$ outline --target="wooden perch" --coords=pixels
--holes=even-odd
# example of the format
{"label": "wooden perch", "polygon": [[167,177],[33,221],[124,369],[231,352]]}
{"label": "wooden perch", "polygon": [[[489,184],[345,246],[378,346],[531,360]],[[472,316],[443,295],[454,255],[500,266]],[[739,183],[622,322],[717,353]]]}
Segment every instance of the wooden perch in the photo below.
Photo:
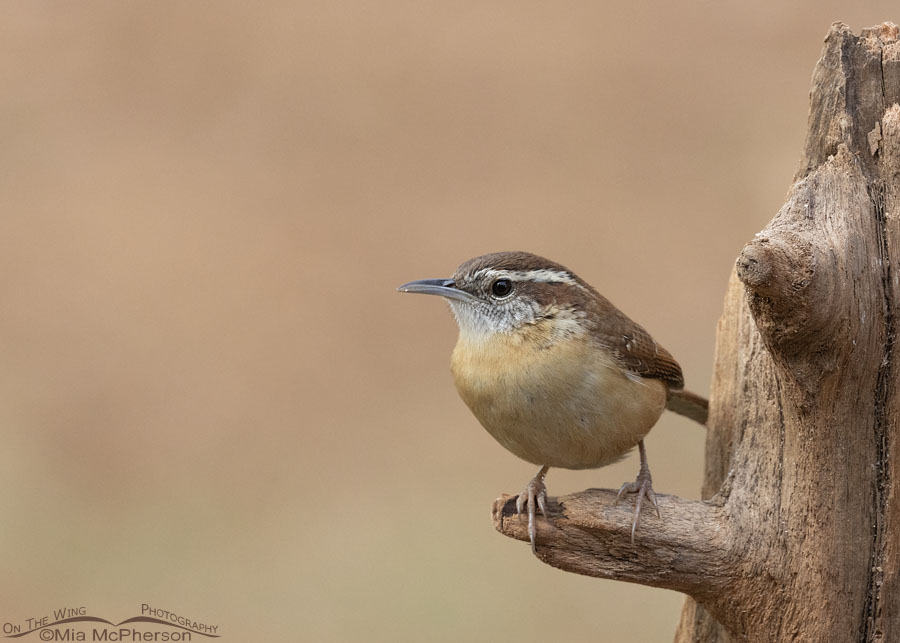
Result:
{"label": "wooden perch", "polygon": [[[707,439],[703,502],[659,495],[663,520],[645,511],[636,544],[630,541],[631,504],[613,505],[614,492],[594,489],[551,500],[548,519],[538,519],[538,558],[567,571],[678,590],[689,595],[675,637],[677,642],[776,641],[900,641],[900,440],[900,372],[893,359],[900,289],[900,186],[900,48],[897,26],[887,23],[855,35],[840,23],[832,26],[813,76],[807,140],[788,200],[771,222],[741,251],[730,282],[718,330]],[[504,495],[493,504],[495,527],[509,537],[527,540],[525,524],[514,516],[514,499]]]}
{"label": "wooden perch", "polygon": [[[727,549],[731,537],[727,532],[728,525],[722,518],[722,508],[713,502],[689,501],[677,497],[657,494],[660,510],[667,519],[661,520],[650,510],[642,516],[641,537],[631,544],[633,505],[627,502],[614,507],[616,493],[610,490],[591,489],[572,495],[551,499],[548,503],[549,520],[539,522],[537,556],[544,562],[564,570],[591,576],[650,584],[691,594],[716,593],[728,584],[732,566]],[[528,542],[527,521],[516,514],[515,496],[503,495],[495,501],[492,512],[495,523],[504,534]]]}

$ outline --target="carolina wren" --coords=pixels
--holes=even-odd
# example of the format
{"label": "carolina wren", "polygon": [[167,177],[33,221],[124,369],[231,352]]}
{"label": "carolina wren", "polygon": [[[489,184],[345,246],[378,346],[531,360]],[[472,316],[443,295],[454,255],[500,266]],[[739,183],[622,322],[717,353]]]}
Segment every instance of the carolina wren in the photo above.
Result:
{"label": "carolina wren", "polygon": [[520,458],[542,467],[515,502],[519,516],[527,510],[530,541],[535,551],[535,508],[547,517],[545,477],[549,467],[576,469],[598,468],[617,461],[638,445],[641,467],[635,481],[621,485],[616,502],[626,493],[636,494],[631,540],[639,524],[642,504],[646,497],[659,514],[643,440],[667,406],[705,424],[707,401],[684,391],[681,367],[640,325],[636,324],[576,274],[561,265],[527,252],[500,252],[477,257],[462,264],[451,278],[413,281],[397,288],[402,292],[439,295],[448,301],[459,327],[459,338],[452,354],[451,367],[457,391],[479,421],[500,444]]}

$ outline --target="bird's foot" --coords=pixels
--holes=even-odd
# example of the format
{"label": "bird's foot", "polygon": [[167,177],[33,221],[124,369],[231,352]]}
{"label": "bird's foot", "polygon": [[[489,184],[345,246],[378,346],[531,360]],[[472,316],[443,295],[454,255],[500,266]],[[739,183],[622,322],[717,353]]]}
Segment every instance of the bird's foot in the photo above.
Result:
{"label": "bird's foot", "polygon": [[517,514],[521,516],[527,508],[528,520],[528,531],[531,544],[532,552],[536,554],[536,539],[535,518],[536,510],[539,509],[542,515],[546,518],[548,514],[546,507],[546,502],[547,496],[544,481],[547,471],[549,467],[543,466],[518,497],[516,501],[516,506]]}
{"label": "bird's foot", "polygon": [[658,517],[660,516],[659,507],[652,486],[652,479],[649,468],[643,463],[635,482],[626,483],[622,485],[618,492],[615,503],[618,504],[624,494],[636,493],[637,495],[635,504],[634,517],[631,533],[631,542],[634,543],[636,530],[640,522],[640,516],[644,498],[647,498],[655,509]]}

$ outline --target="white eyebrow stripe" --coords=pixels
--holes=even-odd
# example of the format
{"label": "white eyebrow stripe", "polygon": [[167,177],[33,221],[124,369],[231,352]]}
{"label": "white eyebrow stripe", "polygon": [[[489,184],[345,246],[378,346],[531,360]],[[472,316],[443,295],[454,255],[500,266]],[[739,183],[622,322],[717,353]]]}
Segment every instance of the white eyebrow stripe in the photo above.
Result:
{"label": "white eyebrow stripe", "polygon": [[536,269],[538,270],[521,271],[499,270],[488,270],[484,272],[495,278],[508,278],[513,280],[549,283],[563,283],[568,285],[579,286],[578,282],[573,278],[572,274],[566,271],[559,271],[547,269]]}

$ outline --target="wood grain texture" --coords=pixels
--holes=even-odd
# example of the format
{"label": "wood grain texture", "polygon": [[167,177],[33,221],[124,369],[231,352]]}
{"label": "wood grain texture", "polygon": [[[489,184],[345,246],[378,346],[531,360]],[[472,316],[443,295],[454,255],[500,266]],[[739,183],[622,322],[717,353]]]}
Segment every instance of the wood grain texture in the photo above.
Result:
{"label": "wood grain texture", "polygon": [[[900,46],[897,26],[886,24],[854,34],[839,22],[831,27],[813,76],[808,133],[799,168],[783,208],[741,252],[730,281],[718,330],[702,503],[659,496],[664,519],[645,518],[633,548],[627,540],[629,507],[613,505],[611,492],[592,490],[558,499],[548,521],[539,521],[538,555],[541,560],[569,571],[675,589],[689,595],[675,636],[676,642],[775,641],[900,641],[900,477],[894,464],[900,461],[900,375],[894,353],[900,281],[900,119]],[[495,526],[510,537],[525,537],[517,519],[505,520],[504,497],[494,507]]]}
{"label": "wood grain texture", "polygon": [[[631,538],[633,507],[629,502],[614,506],[616,493],[610,490],[590,489],[585,491],[552,499],[548,502],[549,518],[538,523],[538,558],[546,563],[564,570],[591,576],[649,584],[689,593],[717,595],[730,581],[734,561],[727,559],[727,544],[734,537],[727,532],[727,522],[722,520],[722,506],[716,502],[692,501],[657,493],[660,511],[667,519],[661,520],[649,510],[642,517],[641,537],[632,545]],[[525,541],[529,540],[526,519],[516,514],[515,496],[504,495],[496,500],[491,511],[496,527],[504,534]]]}

